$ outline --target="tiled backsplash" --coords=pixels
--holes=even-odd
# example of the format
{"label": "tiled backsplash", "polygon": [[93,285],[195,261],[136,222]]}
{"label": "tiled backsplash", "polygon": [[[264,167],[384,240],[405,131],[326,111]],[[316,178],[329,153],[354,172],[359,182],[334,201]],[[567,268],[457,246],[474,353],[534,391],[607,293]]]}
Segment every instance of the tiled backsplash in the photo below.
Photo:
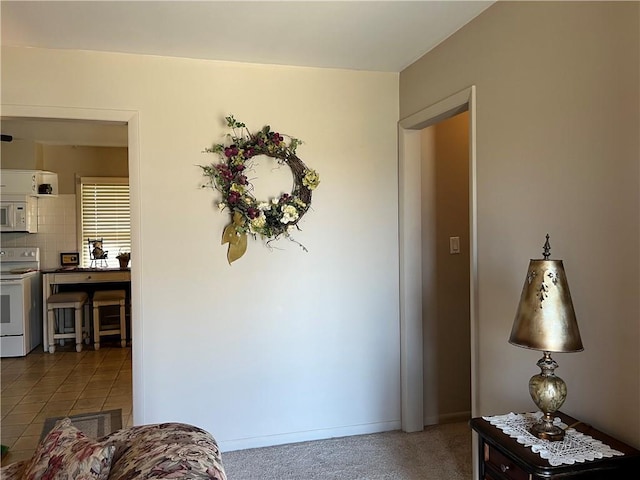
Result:
{"label": "tiled backsplash", "polygon": [[40,247],[41,269],[47,269],[60,267],[60,252],[74,252],[78,251],[76,232],[76,196],[72,194],[66,194],[55,197],[38,197],[38,233],[33,234],[21,233],[3,233],[0,238],[3,247]]}

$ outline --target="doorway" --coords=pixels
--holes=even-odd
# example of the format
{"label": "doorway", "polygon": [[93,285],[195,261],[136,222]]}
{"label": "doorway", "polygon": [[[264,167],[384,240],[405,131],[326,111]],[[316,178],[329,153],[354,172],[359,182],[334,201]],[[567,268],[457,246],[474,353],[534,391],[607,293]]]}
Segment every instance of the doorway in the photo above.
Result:
{"label": "doorway", "polygon": [[423,320],[423,267],[423,224],[421,196],[422,186],[422,168],[421,164],[422,130],[463,112],[468,112],[469,155],[468,174],[468,194],[469,228],[468,245],[460,245],[469,252],[469,314],[471,397],[471,415],[477,411],[477,295],[476,161],[475,150],[475,87],[472,86],[404,119],[399,122],[399,192],[400,258],[400,314],[401,348],[401,415],[402,429],[407,432],[423,430],[425,416],[424,411]]}
{"label": "doorway", "polygon": [[469,421],[471,412],[470,403],[470,363],[469,278],[469,157],[468,110],[421,130],[421,171],[422,255],[423,373],[424,378],[423,397],[424,425]]}
{"label": "doorway", "polygon": [[144,390],[141,385],[142,359],[141,348],[142,318],[140,274],[143,254],[141,246],[140,208],[139,143],[139,117],[137,111],[88,109],[46,106],[2,105],[2,117],[19,118],[50,119],[74,122],[91,122],[122,123],[127,125],[127,140],[130,193],[131,225],[131,250],[136,252],[131,261],[131,317],[136,320],[131,324],[132,349],[133,421],[134,425],[143,422],[144,416]]}

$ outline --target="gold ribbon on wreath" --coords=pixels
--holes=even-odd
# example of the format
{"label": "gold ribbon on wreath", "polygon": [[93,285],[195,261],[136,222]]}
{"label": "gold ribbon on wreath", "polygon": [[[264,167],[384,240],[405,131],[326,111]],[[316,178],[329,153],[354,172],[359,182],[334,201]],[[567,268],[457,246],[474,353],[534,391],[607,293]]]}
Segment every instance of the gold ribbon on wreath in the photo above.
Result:
{"label": "gold ribbon on wreath", "polygon": [[246,233],[241,233],[238,231],[238,227],[242,227],[243,223],[243,217],[239,212],[235,212],[233,216],[233,222],[226,226],[223,232],[221,244],[229,243],[227,257],[229,264],[242,257],[247,249],[247,237]]}

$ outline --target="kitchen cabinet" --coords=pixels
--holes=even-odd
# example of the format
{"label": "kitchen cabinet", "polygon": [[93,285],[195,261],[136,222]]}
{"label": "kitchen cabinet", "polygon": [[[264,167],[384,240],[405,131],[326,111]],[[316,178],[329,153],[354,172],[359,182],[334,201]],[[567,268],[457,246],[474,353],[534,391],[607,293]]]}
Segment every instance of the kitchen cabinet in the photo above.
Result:
{"label": "kitchen cabinet", "polygon": [[2,189],[2,195],[23,195],[39,197],[50,196],[57,196],[59,191],[58,188],[58,178],[57,173],[41,170],[25,170],[3,169],[0,173],[0,185]]}

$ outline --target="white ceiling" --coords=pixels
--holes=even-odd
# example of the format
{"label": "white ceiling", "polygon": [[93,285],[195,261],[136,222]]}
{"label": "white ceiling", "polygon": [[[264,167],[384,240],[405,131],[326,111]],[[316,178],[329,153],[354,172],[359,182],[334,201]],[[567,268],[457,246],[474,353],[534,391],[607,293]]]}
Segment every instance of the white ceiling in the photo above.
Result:
{"label": "white ceiling", "polygon": [[[253,1],[60,1],[2,1],[0,5],[2,45],[65,49],[92,50],[270,64],[392,72],[400,72],[489,7],[494,1]],[[9,134],[10,119],[3,119],[2,133]],[[87,144],[78,139],[74,144]]]}
{"label": "white ceiling", "polygon": [[50,48],[94,50],[259,63],[398,72],[412,63],[478,15],[494,2],[490,1],[177,1],[3,1],[1,5],[2,27],[2,44]]}

